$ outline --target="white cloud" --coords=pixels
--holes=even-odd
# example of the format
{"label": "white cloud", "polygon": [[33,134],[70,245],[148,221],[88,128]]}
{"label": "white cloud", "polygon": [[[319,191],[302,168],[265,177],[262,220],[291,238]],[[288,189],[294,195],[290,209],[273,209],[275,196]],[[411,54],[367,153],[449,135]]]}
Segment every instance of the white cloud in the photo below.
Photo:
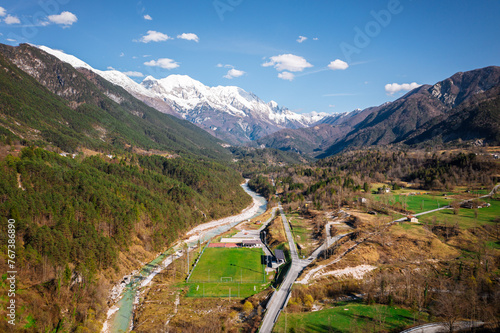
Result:
{"label": "white cloud", "polygon": [[184,33],[182,34],[177,36],[178,39],[190,40],[191,41],[199,42],[199,38],[196,34],[192,33]]}
{"label": "white cloud", "polygon": [[146,20],[151,20],[149,21],[153,20],[151,16],[147,14],[142,17]]}
{"label": "white cloud", "polygon": [[152,60],[148,62],[145,62],[144,65],[149,66],[159,67],[170,70],[173,69],[178,68],[179,66],[179,64],[173,60],[171,59],[165,58],[161,58],[157,60]]}
{"label": "white cloud", "polygon": [[316,37],[313,38],[314,41],[318,41],[320,39]]}
{"label": "white cloud", "polygon": [[144,77],[144,74],[140,72],[136,71],[128,71],[124,72],[121,72],[124,74],[130,77]]}
{"label": "white cloud", "polygon": [[306,68],[312,67],[314,66],[308,63],[306,59],[300,56],[295,55],[291,54],[282,54],[284,55],[275,56],[271,57],[269,62],[262,64],[262,66],[267,67],[273,66],[279,71],[284,71],[284,70],[292,72],[297,72],[302,71]]}
{"label": "white cloud", "polygon": [[67,11],[63,11],[61,14],[55,15],[49,15],[48,17],[49,21],[56,24],[60,24],[65,26],[69,26],[78,21],[78,20],[77,16],[72,13]]}
{"label": "white cloud", "polygon": [[285,80],[293,81],[293,80],[295,77],[296,76],[292,73],[285,71],[283,72],[278,74],[278,78]]}
{"label": "white cloud", "polygon": [[141,37],[139,41],[143,43],[156,42],[166,41],[173,38],[167,35],[157,31],[149,30],[145,36]]}
{"label": "white cloud", "polygon": [[327,66],[332,70],[344,70],[348,68],[349,66],[347,63],[339,59],[337,59],[333,61]]}
{"label": "white cloud", "polygon": [[335,108],[336,106],[337,105],[330,104],[329,107],[331,108]]}
{"label": "white cloud", "polygon": [[298,43],[301,43],[308,39],[307,37],[303,36],[299,36],[299,38],[297,40]]}
{"label": "white cloud", "polygon": [[110,70],[115,70],[115,68],[111,66],[108,66],[107,69]]}
{"label": "white cloud", "polygon": [[20,24],[21,22],[17,16],[15,16],[7,15],[7,16],[4,21],[5,21],[5,23],[10,25],[11,24]]}
{"label": "white cloud", "polygon": [[124,52],[121,52],[120,55],[120,57],[124,57],[125,56]]}
{"label": "white cloud", "polygon": [[218,68],[234,68],[234,66],[229,64],[224,64],[220,63],[216,65]]}
{"label": "white cloud", "polygon": [[234,78],[239,77],[245,74],[246,72],[232,68],[233,69],[230,69],[224,77],[225,78],[230,79]]}
{"label": "white cloud", "polygon": [[385,90],[388,94],[392,95],[397,92],[402,91],[408,91],[412,90],[421,86],[422,85],[415,83],[417,82],[413,82],[411,83],[406,83],[400,84],[396,83],[388,84],[385,85]]}
{"label": "white cloud", "polygon": [[137,59],[139,57],[135,56],[132,56],[132,59]]}
{"label": "white cloud", "polygon": [[6,16],[6,10],[2,7],[0,7],[0,17],[2,17]]}
{"label": "white cloud", "polygon": [[146,55],[148,54],[141,56],[145,58],[147,57],[151,57],[151,55]]}
{"label": "white cloud", "polygon": [[5,39],[10,42],[17,42],[17,40],[9,38]]}
{"label": "white cloud", "polygon": [[224,65],[220,63],[215,66],[219,68],[225,67],[224,66]]}

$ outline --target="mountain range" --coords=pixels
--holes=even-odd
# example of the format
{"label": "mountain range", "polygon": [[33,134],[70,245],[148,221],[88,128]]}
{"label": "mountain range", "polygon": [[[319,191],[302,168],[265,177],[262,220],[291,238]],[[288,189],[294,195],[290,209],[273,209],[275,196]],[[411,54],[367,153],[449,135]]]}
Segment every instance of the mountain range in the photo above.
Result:
{"label": "mountain range", "polygon": [[491,66],[485,68],[458,73],[433,85],[423,85],[411,91],[397,100],[385,103],[379,106],[336,115],[322,119],[312,127],[290,131],[280,131],[257,140],[258,145],[286,150],[290,150],[320,158],[332,155],[347,149],[390,144],[427,144],[432,145],[474,140],[496,145],[500,143],[500,67]]}
{"label": "mountain range", "polygon": [[148,151],[156,150],[173,154],[183,153],[226,159],[230,159],[230,152],[223,147],[228,143],[273,148],[318,158],[329,156],[345,150],[380,145],[426,145],[459,144],[465,141],[477,141],[483,144],[500,144],[500,67],[493,66],[456,74],[433,85],[422,85],[396,100],[362,110],[332,115],[314,113],[307,115],[296,114],[272,101],[268,103],[238,87],[208,87],[186,75],[171,75],[163,79],[156,79],[149,75],[140,84],[117,70],[99,71],[75,57],[49,48],[22,44],[17,47],[0,45],[0,77],[2,81],[1,100],[0,134],[30,142],[45,142],[70,153],[82,147],[103,151],[113,148]]}
{"label": "mountain range", "polygon": [[0,44],[0,136],[11,141],[18,140],[27,144],[34,143],[38,145],[48,146],[72,153],[86,149],[106,153],[117,150],[144,153],[154,152],[158,154],[206,157],[227,160],[231,159],[231,153],[224,147],[225,143],[185,120],[162,113],[138,100],[124,89],[111,83],[87,68],[75,68],[38,48],[25,44],[15,47]]}
{"label": "mountain range", "polygon": [[157,79],[149,75],[139,84],[123,73],[116,70],[101,71],[93,68],[89,65],[76,57],[41,45],[40,49],[54,56],[78,69],[82,68],[92,71],[110,82],[123,88],[138,99],[162,112],[170,114],[187,120],[199,126],[215,136],[232,144],[240,144],[254,140],[282,129],[293,129],[307,127],[329,115],[324,113],[297,114],[284,107],[280,107],[275,101],[265,102],[254,94],[235,86],[225,86],[209,87],[186,75],[171,75],[162,79]]}

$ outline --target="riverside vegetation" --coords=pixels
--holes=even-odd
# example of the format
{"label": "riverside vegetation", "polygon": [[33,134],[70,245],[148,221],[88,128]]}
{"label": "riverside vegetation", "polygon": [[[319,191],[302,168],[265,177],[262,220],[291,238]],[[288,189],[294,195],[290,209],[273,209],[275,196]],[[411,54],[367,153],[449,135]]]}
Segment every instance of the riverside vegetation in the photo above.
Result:
{"label": "riverside vegetation", "polygon": [[[275,332],[293,331],[328,332],[334,329],[349,332],[371,331],[384,332],[397,331],[420,322],[441,321],[450,327],[455,321],[470,319],[488,322],[486,331],[496,331],[500,321],[499,305],[500,285],[499,215],[500,197],[495,193],[491,198],[477,199],[479,195],[488,194],[498,181],[499,163],[487,150],[476,149],[477,154],[467,150],[437,151],[399,151],[383,149],[373,149],[348,152],[307,165],[264,170],[250,181],[263,193],[277,192],[289,217],[301,218],[301,225],[309,226],[310,238],[320,244],[325,238],[325,224],[336,221],[331,230],[331,235],[351,232],[350,237],[345,238],[324,251],[317,262],[311,265],[302,275],[317,267],[321,270],[305,285],[295,284],[287,310],[288,324],[282,314]],[[387,224],[397,218],[438,207],[440,201],[442,206],[451,205],[450,209],[420,217],[421,223]],[[348,269],[354,271],[362,265],[371,265],[372,269],[361,278],[343,273]],[[347,316],[357,324],[351,325],[329,326],[333,316],[338,319]],[[365,308],[342,303],[347,299],[354,299],[368,306],[383,305],[391,308]],[[408,312],[399,319],[389,314],[396,307]],[[473,199],[471,209],[461,207],[460,202],[466,199]],[[378,195],[378,188],[390,188],[390,193]],[[479,209],[472,207],[488,202],[490,207]],[[338,263],[331,262],[349,250]],[[343,308],[348,308],[350,312],[344,315]]]}
{"label": "riverside vegetation", "polygon": [[[190,228],[202,222],[237,213],[251,202],[239,185],[242,181],[241,175],[216,162],[203,162],[187,159],[169,159],[158,156],[138,156],[133,154],[113,159],[98,156],[69,158],[38,148],[23,148],[18,157],[10,155],[0,163],[2,174],[0,178],[0,215],[16,220],[17,251],[19,271],[18,300],[19,309],[17,330],[46,331],[84,329],[96,331],[95,318],[102,320],[109,284],[130,270],[139,268],[140,262],[163,250]],[[7,244],[6,224],[2,224],[1,244]],[[6,261],[1,260],[2,271],[6,272]],[[2,289],[7,288],[3,275]],[[3,326],[4,331],[12,328]]]}
{"label": "riverside vegetation", "polygon": [[[309,284],[294,286],[287,312],[304,319],[299,325],[321,321],[338,312],[337,304],[371,316],[366,328],[381,331],[399,329],[409,324],[409,320],[392,320],[376,303],[392,307],[387,313],[411,313],[413,321],[444,321],[450,324],[460,319],[484,320],[492,331],[499,327],[500,292],[499,205],[498,194],[478,201],[476,193],[486,194],[498,181],[500,167],[491,154],[499,154],[499,148],[484,145],[498,143],[498,86],[476,96],[480,104],[469,103],[449,121],[473,126],[474,135],[447,135],[441,152],[432,148],[434,141],[413,140],[427,151],[393,141],[392,147],[346,151],[337,144],[326,151],[343,153],[314,162],[302,155],[270,149],[230,147],[187,121],[161,113],[134,98],[130,93],[83,68],[77,69],[26,43],[16,48],[0,44],[0,216],[16,220],[17,283],[17,332],[100,332],[107,308],[106,300],[112,283],[144,265],[195,225],[239,212],[251,202],[238,184],[251,177],[249,185],[268,199],[271,206],[281,201],[292,220],[295,235],[305,253],[324,240],[326,222],[341,221],[331,229],[331,236],[349,231],[351,235],[330,247],[303,274],[322,268]],[[172,317],[170,326],[181,332],[257,331],[270,288],[243,300],[182,298],[178,316]],[[180,259],[158,277],[161,300],[148,295],[150,301],[136,315],[137,331],[164,330],[166,321],[152,319],[156,313],[163,315],[173,309],[182,283],[187,264]],[[424,211],[433,203],[450,203],[452,209],[422,217],[421,224],[387,224],[398,217]],[[272,248],[288,250],[280,216],[275,217],[266,229],[266,242]],[[361,280],[332,274],[339,270],[361,266],[376,267]],[[6,224],[0,224],[0,269],[6,273]],[[369,133],[392,133],[400,118],[378,117],[391,122]],[[422,138],[456,127],[442,125],[425,131]],[[353,331],[365,329],[365,321],[353,315]],[[358,295],[361,307],[337,302]],[[272,283],[275,288],[283,277],[288,265],[283,266]],[[489,73],[498,78],[498,67],[479,71],[480,77]],[[7,295],[6,275],[1,275],[0,294]],[[459,206],[462,200],[477,198],[470,209]],[[484,136],[487,140],[478,147],[466,141]],[[0,297],[0,315],[5,317],[6,297]],[[378,194],[378,188],[390,188],[394,194]],[[12,331],[12,327],[1,321],[0,331]],[[319,331],[335,329],[323,321]],[[372,141],[348,146],[356,150]],[[319,307],[325,311],[308,317]],[[350,250],[338,263],[331,262]],[[491,207],[479,209],[485,200]],[[398,114],[405,115],[406,108],[400,107]],[[287,328],[296,331],[303,326]],[[422,109],[410,108],[419,114]]]}

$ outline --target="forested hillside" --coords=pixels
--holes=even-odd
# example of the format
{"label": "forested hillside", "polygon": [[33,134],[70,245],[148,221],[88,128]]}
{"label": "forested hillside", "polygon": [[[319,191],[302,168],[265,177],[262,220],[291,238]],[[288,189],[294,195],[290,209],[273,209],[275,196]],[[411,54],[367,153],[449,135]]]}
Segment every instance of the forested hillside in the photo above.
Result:
{"label": "forested hillside", "polygon": [[311,127],[277,132],[259,139],[258,143],[268,147],[287,151],[291,150],[310,157],[325,158],[347,150],[361,149],[370,146],[385,146],[390,145],[409,148],[419,148],[423,146],[448,148],[453,147],[463,147],[478,140],[487,145],[498,145],[500,128],[499,94],[500,90],[500,66],[491,66],[470,71],[457,73],[451,77],[432,85],[423,85],[395,100],[378,106],[335,115],[326,118]]}
{"label": "forested hillside", "polygon": [[[242,181],[241,175],[216,162],[201,162],[197,160],[128,154],[112,160],[98,156],[69,158],[38,148],[24,148],[18,158],[10,155],[0,163],[0,215],[16,221],[19,308],[25,309],[19,314],[19,332],[25,324],[33,331],[53,331],[56,326],[68,331],[86,323],[89,313],[95,313],[102,319],[107,293],[106,284],[124,273],[123,253],[130,251],[137,253],[139,247],[153,254],[165,249],[189,228],[202,222],[237,213],[251,202],[239,185]],[[7,253],[7,224],[2,222],[0,235],[3,253]],[[6,261],[3,257],[0,263],[3,272],[7,272]],[[0,330],[6,331],[8,327],[2,326]]]}
{"label": "forested hillside", "polygon": [[[320,210],[331,206],[336,207],[353,200],[361,193],[370,193],[369,189],[373,183],[390,183],[392,187],[400,186],[402,182],[411,183],[413,188],[449,191],[458,186],[469,187],[480,184],[486,188],[490,188],[498,181],[499,165],[490,154],[484,153],[477,154],[464,152],[456,152],[394,151],[378,149],[347,152],[319,161],[312,165],[294,166],[293,168],[268,170],[266,172],[273,175],[276,181],[281,182],[282,202],[296,204],[306,201],[310,201]],[[263,180],[256,176],[250,182],[257,184],[264,184]]]}
{"label": "forested hillside", "polygon": [[229,160],[231,154],[220,145],[221,141],[187,121],[163,114],[136,99],[120,87],[116,86],[97,76],[87,72],[80,73],[70,65],[30,45],[24,44],[18,47],[0,45],[0,126],[0,132],[4,142],[18,140],[49,146],[67,152],[75,152],[85,148],[102,152],[148,150],[158,150],[173,154],[181,154],[191,156],[201,156]]}
{"label": "forested hillside", "polygon": [[[346,332],[399,332],[406,327],[432,322],[445,322],[445,327],[459,320],[483,321],[486,325],[481,332],[498,332],[499,314],[499,274],[500,252],[499,248],[500,200],[497,187],[500,171],[497,146],[470,150],[427,151],[423,150],[400,150],[381,148],[344,152],[312,164],[269,170],[252,178],[250,184],[263,193],[276,190],[291,227],[299,254],[307,257],[317,248],[324,249],[318,258],[300,273],[298,283],[294,284],[286,310],[288,320],[283,316],[274,328],[279,332],[287,324],[291,331],[322,332],[332,328],[332,324],[341,313],[348,311],[345,328],[332,330]],[[383,328],[389,315],[386,311],[381,317],[369,314],[369,310],[375,310],[381,306],[387,309],[403,308],[412,313],[410,322],[399,321],[400,328]],[[357,312],[352,306],[364,305],[368,311]],[[268,244],[279,238],[269,232]],[[373,327],[364,324],[365,319],[372,323]],[[276,188],[271,186],[271,178],[276,183]],[[348,325],[357,329],[348,331]]]}

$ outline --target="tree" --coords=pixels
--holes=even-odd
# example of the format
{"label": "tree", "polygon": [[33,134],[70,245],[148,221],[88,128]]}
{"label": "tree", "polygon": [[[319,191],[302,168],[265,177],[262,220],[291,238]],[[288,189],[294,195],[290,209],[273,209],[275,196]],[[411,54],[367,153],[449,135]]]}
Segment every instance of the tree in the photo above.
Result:
{"label": "tree", "polygon": [[248,316],[253,311],[254,307],[252,303],[248,301],[245,301],[245,302],[242,309],[243,309],[243,310]]}
{"label": "tree", "polygon": [[459,296],[460,291],[458,290],[452,289],[448,292],[442,292],[438,297],[435,304],[434,309],[436,315],[442,317],[445,323],[446,330],[451,333],[455,331],[453,326],[462,315],[463,311],[463,305],[468,303],[462,300]]}
{"label": "tree", "polygon": [[454,215],[458,215],[460,211],[460,202],[456,201],[455,201],[450,204],[451,208],[452,207]]}
{"label": "tree", "polygon": [[304,304],[310,311],[312,308],[314,303],[314,299],[311,294],[307,294],[304,298]]}

